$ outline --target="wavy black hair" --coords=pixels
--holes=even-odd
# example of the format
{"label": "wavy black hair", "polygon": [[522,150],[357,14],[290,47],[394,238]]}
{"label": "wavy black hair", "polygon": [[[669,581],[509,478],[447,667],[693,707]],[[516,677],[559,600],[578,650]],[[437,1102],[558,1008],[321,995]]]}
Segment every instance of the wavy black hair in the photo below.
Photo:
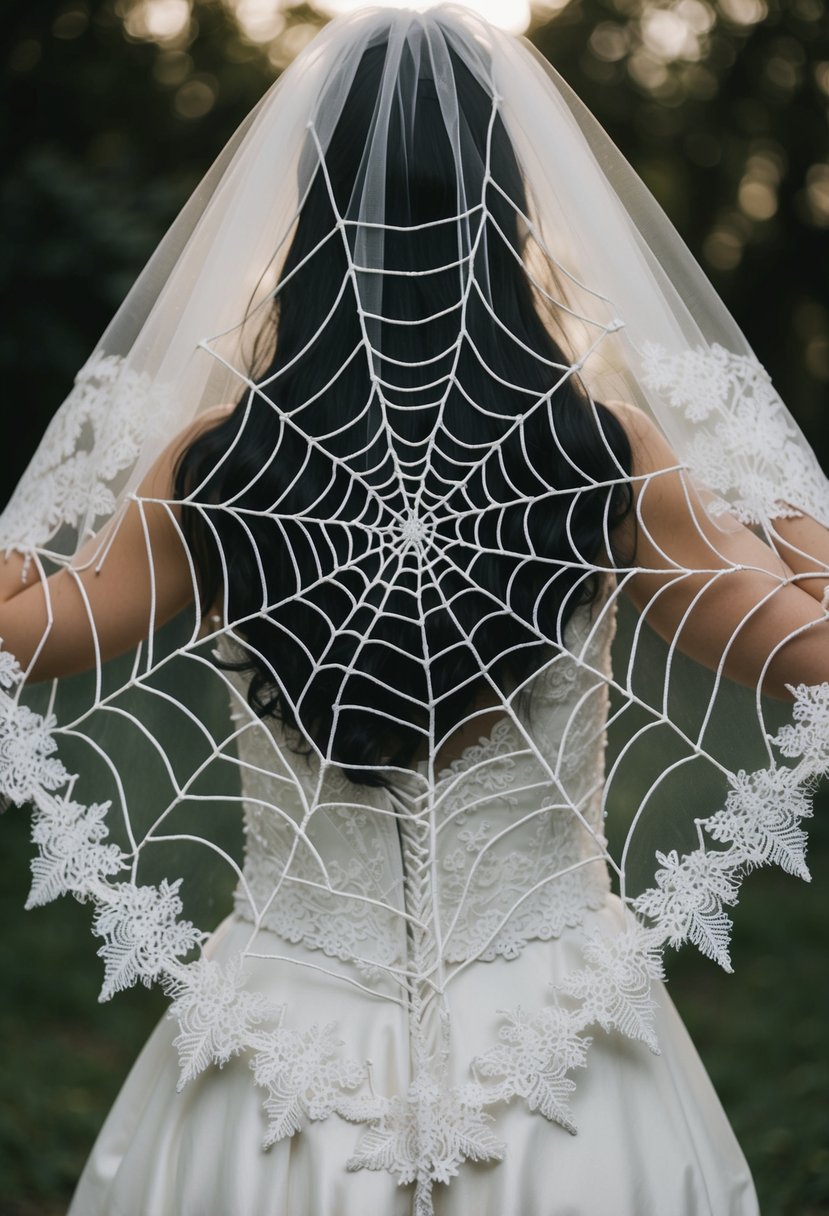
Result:
{"label": "wavy black hair", "polygon": [[[419,231],[383,230],[383,266],[410,272],[383,275],[379,308],[357,310],[354,289],[370,289],[370,271],[354,271],[360,227],[351,223],[325,241],[357,196],[388,48],[376,44],[365,51],[323,158],[311,174],[270,316],[265,357],[234,411],[191,443],[177,464],[175,488],[205,607],[226,593],[229,620],[246,643],[251,703],[261,715],[273,714],[361,783],[382,783],[382,765],[409,765],[427,737],[442,739],[469,713],[489,680],[505,695],[522,686],[554,652],[576,607],[595,602],[600,581],[591,567],[630,508],[631,446],[612,411],[589,401],[576,372],[561,372],[573,362],[553,336],[553,315],[522,264],[528,238],[524,184],[511,142],[486,90],[455,54],[450,55],[462,127],[454,149],[446,133],[434,80],[420,74],[411,122],[391,125],[386,150],[385,223]],[[465,337],[459,342],[459,255],[472,261],[476,284],[463,305]],[[417,493],[429,535],[407,546],[403,534]],[[467,196],[486,208],[458,224],[458,147]]]}

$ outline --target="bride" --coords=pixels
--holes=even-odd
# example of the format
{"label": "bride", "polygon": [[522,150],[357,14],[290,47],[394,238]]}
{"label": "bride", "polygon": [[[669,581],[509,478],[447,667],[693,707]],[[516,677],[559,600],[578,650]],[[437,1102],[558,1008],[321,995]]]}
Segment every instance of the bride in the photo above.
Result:
{"label": "bride", "polygon": [[[0,568],[0,792],[34,808],[31,906],[67,893],[90,903],[107,998],[135,982],[160,982],[173,1000],[117,1099],[78,1185],[71,1216],[364,1216],[365,1212],[492,1216],[745,1216],[758,1210],[749,1171],[710,1083],[662,984],[663,948],[689,941],[728,969],[729,908],[747,871],[771,863],[803,877],[810,790],[829,760],[829,485],[757,360],[657,206],[561,80],[522,44],[453,5],[427,12],[368,10],[331,23],[256,108],[173,227],[87,364],[0,522],[6,559]],[[233,909],[209,935],[196,911],[222,902],[221,868],[231,876]],[[771,731],[766,697],[789,703],[788,724]]]}

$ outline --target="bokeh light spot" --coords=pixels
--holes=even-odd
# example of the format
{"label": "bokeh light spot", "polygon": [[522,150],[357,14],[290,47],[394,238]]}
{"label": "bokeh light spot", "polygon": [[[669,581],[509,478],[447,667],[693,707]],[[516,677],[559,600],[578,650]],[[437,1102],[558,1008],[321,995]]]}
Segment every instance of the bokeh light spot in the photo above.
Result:
{"label": "bokeh light spot", "polygon": [[806,174],[805,196],[809,221],[816,227],[829,227],[829,163],[820,162],[811,166]]}
{"label": "bokeh light spot", "polygon": [[623,58],[628,51],[630,43],[629,35],[626,28],[614,22],[601,22],[594,29],[589,40],[589,45],[594,54],[604,61],[615,62]]}
{"label": "bokeh light spot", "polygon": [[32,38],[28,38],[20,41],[12,50],[9,57],[9,69],[16,74],[23,74],[33,69],[38,63],[42,56],[42,47],[40,42]]}
{"label": "bokeh light spot", "polygon": [[122,16],[127,34],[133,38],[160,42],[175,41],[188,31],[191,19],[191,9],[190,0],[122,0],[115,9]]}
{"label": "bokeh light spot", "polygon": [[719,7],[724,16],[730,21],[735,24],[748,26],[757,24],[765,19],[768,14],[768,7],[765,0],[719,0]]}
{"label": "bokeh light spot", "polygon": [[721,219],[703,242],[703,255],[710,266],[717,270],[727,271],[735,269],[742,259],[745,242],[745,235],[738,224],[734,222],[734,218]]}
{"label": "bokeh light spot", "polygon": [[72,40],[82,35],[88,27],[89,21],[89,11],[87,5],[82,3],[75,3],[68,6],[58,13],[52,24],[52,34],[57,38],[63,40]]}
{"label": "bokeh light spot", "polygon": [[182,84],[176,93],[173,102],[176,113],[181,117],[189,120],[201,118],[209,112],[215,103],[218,91],[216,81],[209,77],[201,76],[189,80]]}
{"label": "bokeh light spot", "polygon": [[769,219],[774,216],[778,207],[776,191],[766,182],[744,179],[740,184],[738,191],[738,201],[741,208],[748,217],[755,220],[762,221]]}
{"label": "bokeh light spot", "polygon": [[701,52],[699,38],[687,20],[678,10],[664,9],[652,9],[644,12],[640,23],[642,38],[645,45],[655,56],[670,62],[679,58],[690,59],[698,58]]}
{"label": "bokeh light spot", "polygon": [[282,34],[286,25],[286,20],[278,0],[234,0],[232,6],[236,19],[243,34],[249,41],[259,44],[266,44],[272,42]]}

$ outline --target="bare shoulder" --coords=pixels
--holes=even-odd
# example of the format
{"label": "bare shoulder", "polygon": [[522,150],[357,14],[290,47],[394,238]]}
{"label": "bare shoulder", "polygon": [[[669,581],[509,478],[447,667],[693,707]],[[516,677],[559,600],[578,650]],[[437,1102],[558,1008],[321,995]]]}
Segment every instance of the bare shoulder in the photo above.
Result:
{"label": "bare shoulder", "polygon": [[203,411],[180,431],[163,451],[150,469],[140,487],[140,494],[147,497],[172,498],[176,472],[179,462],[189,446],[209,430],[223,422],[235,409],[235,404],[223,404]]}
{"label": "bare shoulder", "polygon": [[662,437],[659,429],[647,413],[639,407],[629,402],[622,400],[609,400],[603,402],[606,408],[611,411],[618,420],[622,424],[631,440],[653,437]]}
{"label": "bare shoulder", "polygon": [[233,402],[212,407],[198,414],[174,439],[168,451],[178,451],[179,456],[188,446],[203,434],[221,423],[232,414],[236,407]]}
{"label": "bare shoulder", "polygon": [[603,403],[614,415],[624,428],[631,446],[634,472],[640,474],[671,469],[680,467],[680,462],[662,431],[646,411],[628,402],[620,400],[611,400]]}

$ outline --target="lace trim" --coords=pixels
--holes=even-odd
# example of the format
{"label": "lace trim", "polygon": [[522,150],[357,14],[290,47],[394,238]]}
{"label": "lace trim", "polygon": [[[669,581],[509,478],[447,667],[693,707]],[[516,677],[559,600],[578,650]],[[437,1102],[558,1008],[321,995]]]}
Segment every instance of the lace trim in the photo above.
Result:
{"label": "lace trim", "polygon": [[701,481],[726,499],[714,510],[731,511],[745,524],[763,524],[781,516],[791,516],[806,512],[829,526],[829,494],[825,478],[812,451],[790,417],[763,366],[752,356],[738,356],[716,343],[674,355],[658,343],[644,343],[642,361],[644,382],[694,424],[693,435],[684,453],[690,468]]}
{"label": "lace trim", "polygon": [[[596,799],[585,807],[585,818],[594,824],[595,836],[580,826],[559,789],[550,794],[550,782],[509,719],[501,719],[487,736],[470,745],[441,772],[434,789],[442,833],[439,891],[443,920],[454,927],[443,948],[448,962],[516,958],[531,940],[549,940],[582,923],[586,910],[601,907],[611,886],[602,853],[607,842],[597,826],[600,816]],[[248,742],[247,819],[248,848],[245,869],[246,890],[236,892],[236,912],[292,943],[299,943],[344,961],[360,959],[359,968],[402,963],[405,949],[398,914],[366,899],[388,901],[388,853],[377,843],[369,844],[371,824],[357,808],[336,805],[337,785],[326,773],[318,816],[324,817],[326,829],[335,819],[337,831],[353,850],[350,862],[326,859],[331,892],[321,888],[320,864],[305,850],[296,847],[277,899],[272,896],[293,842],[292,830],[269,814],[267,779],[259,774],[266,762]],[[584,773],[581,784],[589,791],[601,769],[603,700],[599,698],[580,729],[570,732],[566,770]],[[508,837],[514,847],[499,845],[495,839],[508,820],[527,812],[512,790],[523,787],[533,807],[545,812]]]}
{"label": "lace trim", "polygon": [[[452,934],[444,941],[444,956],[449,961],[516,959],[531,940],[550,940],[581,924],[586,911],[602,907],[611,886],[601,851],[606,842],[600,832],[595,841],[578,823],[569,807],[561,804],[562,791],[551,793],[549,781],[509,718],[497,722],[490,735],[469,746],[441,775],[435,795],[440,800],[440,786],[457,781],[442,810],[444,823],[451,818],[449,841],[442,850],[440,892],[445,918],[453,922]],[[509,792],[522,787],[538,800],[539,815],[520,833],[520,846],[507,849],[493,845],[504,820],[522,814],[521,798]],[[576,741],[569,765],[583,767],[585,772],[596,772],[600,758],[595,749],[580,747]],[[514,908],[505,921],[504,907]]]}
{"label": "lace trim", "polygon": [[[277,753],[285,771],[276,793],[268,771],[274,763],[274,740],[265,725],[257,721],[239,743],[242,760],[246,848],[243,885],[234,894],[237,914],[290,942],[321,950],[327,957],[354,962],[369,975],[374,965],[390,966],[402,962],[404,949],[400,923],[401,894],[389,889],[389,855],[369,810],[384,799],[383,791],[360,790],[361,805],[345,801],[353,789],[341,771],[329,766],[321,781],[318,766],[303,756],[292,756],[289,768],[284,747]],[[309,800],[316,807],[303,832],[316,845],[319,857],[297,837],[292,824],[302,821]],[[275,800],[283,813],[272,812]],[[319,855],[325,858],[325,871],[321,869]]]}
{"label": "lace trim", "polygon": [[[452,927],[442,942],[447,963],[517,957],[530,941],[551,939],[582,923],[586,912],[603,906],[610,888],[600,805],[607,695],[606,683],[574,656],[585,647],[597,672],[608,672],[615,615],[604,603],[598,625],[589,609],[572,616],[569,628],[570,651],[559,652],[532,681],[531,725],[525,736],[507,716],[442,769],[430,789],[441,845],[436,887],[442,924]],[[390,871],[399,864],[399,839],[381,836],[376,817],[343,801],[353,789],[339,769],[328,767],[321,782],[317,763],[291,752],[279,735],[279,726],[250,719],[250,730],[240,736],[247,838],[245,885],[236,895],[237,914],[289,941],[356,965],[364,975],[374,976],[374,967],[402,964],[407,948],[402,929],[402,872],[390,889]],[[290,820],[303,817],[303,795],[316,803],[305,829],[327,861],[327,884],[316,856],[297,842],[291,825],[269,809],[276,801]],[[532,739],[561,739],[562,756],[551,758],[567,790],[540,763]],[[402,799],[415,799],[427,783],[421,768],[398,788]],[[362,791],[360,796],[376,809],[383,792]],[[280,767],[278,792],[268,774],[276,762]],[[238,678],[239,703],[244,703],[245,684]],[[243,721],[248,711],[238,711],[235,720]]]}
{"label": "lace trim", "polygon": [[126,369],[120,356],[95,354],[76,377],[74,388],[50,424],[30,464],[3,513],[0,531],[0,548],[30,549],[47,546],[64,527],[85,528],[84,536],[93,534],[95,521],[112,514],[117,503],[111,482],[135,463],[147,434],[157,417],[169,406],[169,400],[154,387],[150,376]]}
{"label": "lace trim", "polygon": [[[774,863],[807,877],[802,821],[810,815],[815,777],[829,769],[829,684],[793,687],[793,721],[770,740],[792,767],[774,763],[754,773],[734,773],[723,807],[698,822],[701,844],[689,854],[660,854],[655,885],[631,903],[649,925],[635,919],[614,936],[588,935],[583,946],[584,966],[568,974],[559,986],[562,1002],[529,1014],[517,1009],[507,1013],[495,1045],[472,1062],[478,1080],[465,1087],[447,1089],[442,1079],[443,1054],[430,1061],[415,1041],[415,1075],[406,1094],[389,1097],[355,1093],[368,1079],[365,1067],[342,1057],[334,1026],[284,1027],[284,1009],[273,1009],[262,995],[245,989],[242,958],[225,967],[202,958],[184,961],[204,937],[190,922],[182,919],[178,883],[141,886],[117,879],[130,862],[107,843],[101,806],[82,807],[68,797],[74,781],[55,756],[54,722],[19,705],[12,692],[23,676],[18,665],[6,656],[0,666],[0,794],[14,802],[33,801],[35,841],[42,849],[33,866],[35,903],[62,891],[95,903],[93,930],[103,941],[99,952],[105,963],[104,999],[133,983],[159,980],[172,996],[184,1085],[211,1064],[223,1065],[233,1054],[250,1053],[256,1082],[264,1089],[269,1142],[295,1133],[307,1120],[322,1119],[335,1112],[369,1127],[348,1168],[389,1169],[400,1181],[416,1183],[415,1212],[430,1216],[432,1183],[451,1179],[465,1160],[497,1159],[501,1152],[485,1107],[519,1098],[533,1111],[572,1130],[567,1100],[575,1084],[569,1074],[584,1065],[590,1041],[584,1032],[594,1026],[639,1040],[656,1050],[651,984],[662,976],[661,956],[666,945],[691,940],[727,967],[728,918],[722,906],[734,903],[744,874],[753,866]],[[415,910],[425,889],[415,881],[406,888]],[[412,819],[409,831],[422,834],[423,822]]]}

